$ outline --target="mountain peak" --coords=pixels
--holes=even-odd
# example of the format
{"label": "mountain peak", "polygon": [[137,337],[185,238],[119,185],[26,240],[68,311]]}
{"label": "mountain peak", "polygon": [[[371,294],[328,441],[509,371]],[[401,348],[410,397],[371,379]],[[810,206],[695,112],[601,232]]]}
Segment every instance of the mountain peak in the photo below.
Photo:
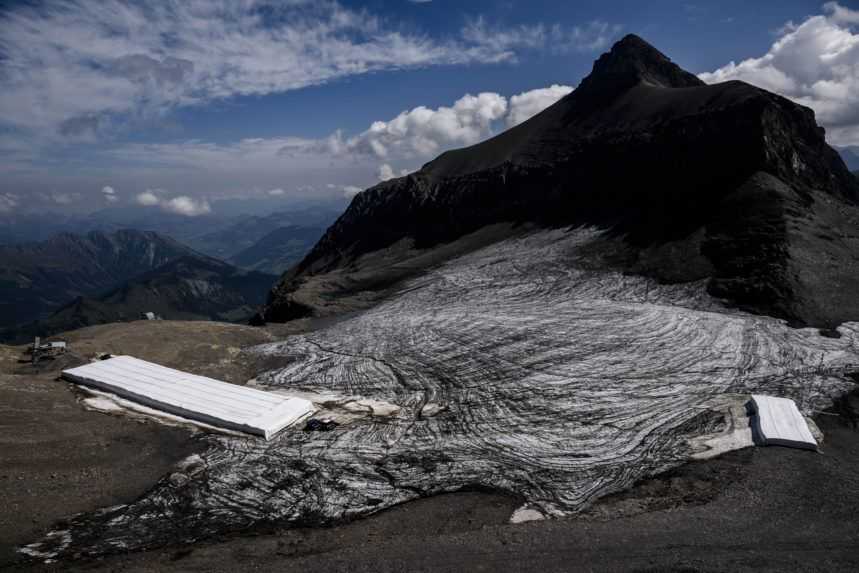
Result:
{"label": "mountain peak", "polygon": [[594,64],[591,74],[584,79],[577,90],[579,97],[596,97],[602,99],[616,95],[640,83],[645,83],[662,87],[678,88],[703,86],[705,83],[692,74],[684,70],[674,63],[666,56],[640,37],[633,34],[628,34],[613,45],[610,51],[602,55]]}

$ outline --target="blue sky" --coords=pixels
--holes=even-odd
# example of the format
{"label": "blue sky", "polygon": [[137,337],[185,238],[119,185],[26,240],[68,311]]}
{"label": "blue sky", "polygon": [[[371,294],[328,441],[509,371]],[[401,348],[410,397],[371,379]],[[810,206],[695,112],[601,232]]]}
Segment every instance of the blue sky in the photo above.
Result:
{"label": "blue sky", "polygon": [[[448,105],[466,93],[486,91],[513,94],[554,84],[574,84],[588,73],[599,50],[555,54],[542,49],[520,55],[516,62],[435,67],[353,76],[320,86],[263,97],[237,98],[229,102],[181,111],[176,118],[193,135],[226,142],[235,137],[263,137],[288,133],[308,137],[325,136],[337,129],[353,132],[365,129],[373,120],[395,116],[400,111],[420,105],[432,107]],[[582,25],[597,20],[620,26],[620,31],[610,35],[615,38],[629,32],[639,34],[688,70],[695,72],[711,71],[730,61],[765,53],[775,39],[772,33],[790,20],[800,21],[820,10],[821,3],[807,1],[761,2],[750,12],[748,1],[698,3],[670,1],[576,2],[539,1],[509,2],[437,0],[421,3],[390,1],[346,2],[342,4],[382,15],[416,32],[438,36],[455,35],[462,26],[481,17],[502,27],[563,22]]]}
{"label": "blue sky", "polygon": [[230,197],[289,199],[350,195],[382,179],[415,169],[445,149],[474,143],[527,118],[574,88],[601,52],[627,32],[640,35],[685,68],[712,82],[741,78],[813,107],[836,145],[859,146],[859,9],[855,2],[763,1],[678,2],[602,1],[595,2],[374,0],[365,2],[242,0],[168,0],[146,4],[121,0],[36,1],[3,3],[0,9],[0,73],[5,89],[0,95],[0,212],[43,206],[86,211],[124,203],[196,216],[210,212],[214,200]]}

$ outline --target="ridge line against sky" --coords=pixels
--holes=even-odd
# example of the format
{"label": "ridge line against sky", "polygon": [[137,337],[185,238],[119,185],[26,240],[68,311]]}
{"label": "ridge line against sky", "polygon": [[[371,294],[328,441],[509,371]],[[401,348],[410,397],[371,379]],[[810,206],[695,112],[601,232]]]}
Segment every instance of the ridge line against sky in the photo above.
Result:
{"label": "ridge line against sky", "polygon": [[[568,20],[504,18],[503,11],[450,14],[441,2],[399,2],[384,13],[331,1],[199,0],[134,3],[121,0],[62,0],[8,5],[0,10],[0,72],[5,88],[0,98],[0,213],[12,213],[26,205],[90,208],[130,203],[196,217],[213,211],[208,201],[226,197],[288,198],[298,196],[351,195],[374,182],[413,170],[442,151],[475,143],[525,120],[567,94],[590,67],[590,62],[624,33],[646,26],[622,21],[620,13],[607,13],[603,3]],[[814,108],[832,144],[859,147],[859,12],[844,3],[798,3],[796,21],[770,16],[780,27],[759,32],[770,47],[764,54],[724,60],[699,75],[708,82],[742,79]],[[326,134],[298,117],[299,130],[253,136],[208,135],[214,123],[239,124],[250,108],[273,117],[290,107],[277,107],[285,93],[323,97],[328,91],[344,96],[342,106],[354,106],[346,128],[333,124]],[[400,111],[365,119],[365,129],[354,129],[388,95],[363,89],[380,85],[395,91],[408,88],[402,77],[419,85]],[[716,26],[733,26],[739,14],[714,14],[711,6],[668,2],[689,25],[708,16]],[[472,74],[519,90],[466,89],[452,97],[456,85]],[[540,74],[538,68],[570,61],[579,73]],[[421,27],[428,15],[440,13],[451,22]],[[319,124],[324,124],[332,109],[319,104]],[[417,79],[440,80],[423,91]],[[665,50],[675,61],[685,56]]]}

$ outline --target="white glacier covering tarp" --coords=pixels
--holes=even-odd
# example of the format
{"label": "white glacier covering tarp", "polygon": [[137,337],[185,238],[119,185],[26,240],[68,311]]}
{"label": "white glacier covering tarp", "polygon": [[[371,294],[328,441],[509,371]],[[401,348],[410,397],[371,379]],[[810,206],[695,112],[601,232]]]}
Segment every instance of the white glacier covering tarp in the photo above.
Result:
{"label": "white glacier covering tarp", "polygon": [[760,438],[765,445],[777,445],[816,450],[818,445],[808,426],[807,422],[792,399],[760,395],[753,395],[751,401],[755,416],[755,428]]}
{"label": "white glacier covering tarp", "polygon": [[236,385],[158,365],[129,356],[118,356],[61,372],[64,379],[83,385],[95,387],[159,410],[216,426],[262,436],[268,440],[281,430],[311,415],[315,410],[313,403],[306,399],[290,397]]}

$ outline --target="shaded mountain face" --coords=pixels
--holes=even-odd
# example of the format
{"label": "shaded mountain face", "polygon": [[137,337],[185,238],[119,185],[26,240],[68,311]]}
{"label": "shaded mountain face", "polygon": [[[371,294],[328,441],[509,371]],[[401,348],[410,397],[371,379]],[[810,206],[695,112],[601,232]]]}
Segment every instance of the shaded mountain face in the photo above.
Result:
{"label": "shaded mountain face", "polygon": [[139,319],[141,312],[152,312],[165,319],[180,320],[215,320],[229,322],[242,322],[247,320],[265,300],[265,294],[276,280],[277,276],[256,272],[244,271],[218,260],[194,253],[181,256],[126,282],[117,288],[97,297],[78,297],[44,319],[0,333],[0,338],[11,342],[23,342],[31,340],[33,336],[45,336],[98,324]]}
{"label": "shaded mountain face", "polygon": [[281,274],[299,262],[305,256],[324,233],[325,228],[315,227],[284,226],[276,229],[267,234],[251,246],[230,257],[229,261],[237,266],[247,269],[276,274]]}
{"label": "shaded mountain face", "polygon": [[46,317],[60,306],[79,296],[95,296],[115,287],[131,278],[161,266],[171,261],[194,253],[191,249],[175,241],[152,232],[122,230],[111,233],[93,232],[85,235],[61,234],[41,243],[0,246],[0,327],[19,324]]}
{"label": "shaded mountain face", "polygon": [[575,91],[531,119],[487,141],[468,148],[446,152],[414,174],[380,184],[361,193],[301,263],[288,272],[272,292],[261,318],[277,321],[310,314],[326,314],[369,303],[389,285],[434,263],[520,231],[527,226],[553,227],[588,225],[611,230],[588,264],[652,276],[669,283],[707,279],[709,292],[745,309],[786,318],[798,323],[828,326],[859,317],[859,301],[850,294],[859,290],[859,185],[835,150],[828,146],[811,110],[764,90],[736,81],[708,86],[636,36],[627,36],[596,61],[592,72]]}

